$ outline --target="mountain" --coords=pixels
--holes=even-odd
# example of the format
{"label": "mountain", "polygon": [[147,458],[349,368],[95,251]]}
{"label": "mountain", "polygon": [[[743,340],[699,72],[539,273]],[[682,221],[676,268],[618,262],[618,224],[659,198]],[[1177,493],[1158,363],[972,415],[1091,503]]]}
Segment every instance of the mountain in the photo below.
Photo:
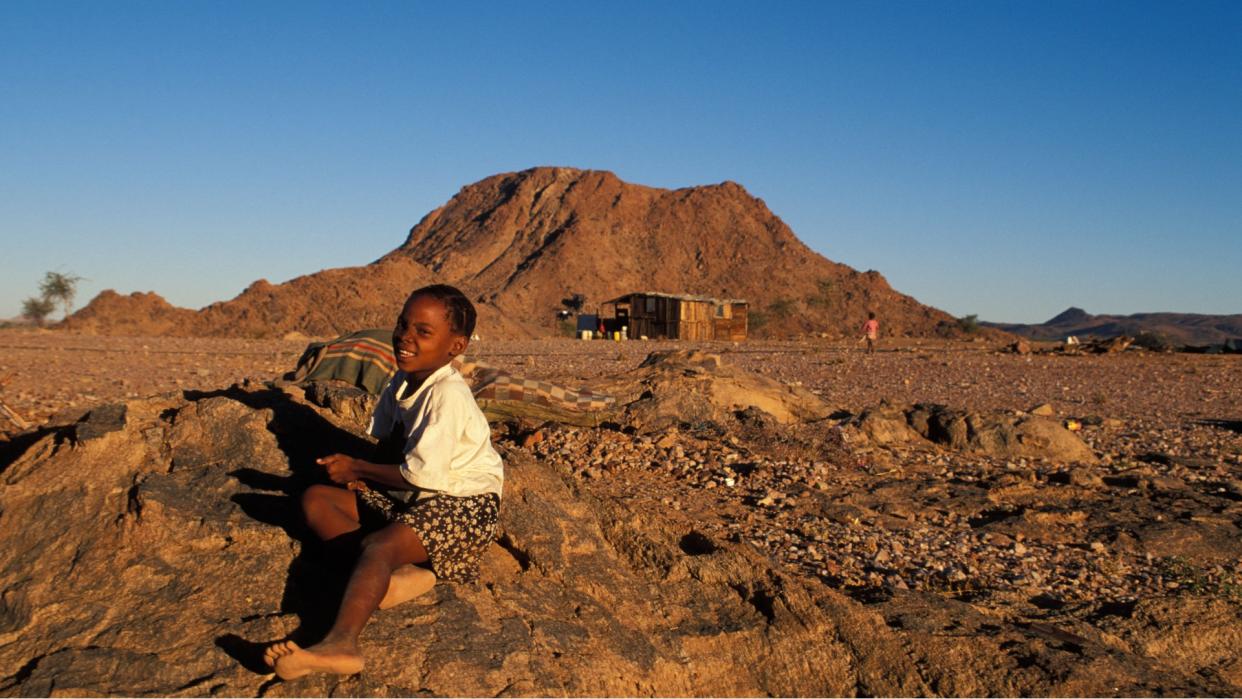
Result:
{"label": "mountain", "polygon": [[1128,315],[1092,315],[1079,308],[1072,307],[1041,324],[982,323],[988,326],[1037,340],[1062,340],[1067,336],[1109,338],[1124,335],[1135,337],[1148,334],[1174,346],[1203,346],[1220,345],[1231,339],[1242,338],[1242,314],[1228,315],[1215,315],[1172,313],[1140,313]]}
{"label": "mountain", "polygon": [[237,297],[185,315],[161,307],[150,324],[143,323],[153,302],[149,295],[122,296],[107,291],[65,322],[66,327],[85,332],[139,334],[278,336],[291,331],[323,336],[374,325],[388,326],[410,288],[429,282],[456,284],[479,302],[481,334],[504,337],[548,335],[559,332],[555,312],[570,295],[583,294],[587,312],[599,310],[603,302],[631,291],[650,291],[747,299],[751,304],[752,334],[774,336],[815,332],[848,335],[856,333],[870,310],[878,314],[884,334],[918,336],[953,333],[954,318],[894,290],[877,271],[860,272],[811,251],[764,203],[733,182],[671,190],[625,183],[610,172],[554,167],[543,167],[492,176],[468,186],[413,227],[403,244],[370,265],[321,271],[277,285],[260,280]]}

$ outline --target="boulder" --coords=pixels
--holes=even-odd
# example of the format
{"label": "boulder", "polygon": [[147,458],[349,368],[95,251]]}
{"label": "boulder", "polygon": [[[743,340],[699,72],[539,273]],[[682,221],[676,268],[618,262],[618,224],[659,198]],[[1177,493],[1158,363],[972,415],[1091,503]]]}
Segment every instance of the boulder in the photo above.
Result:
{"label": "boulder", "polygon": [[954,409],[935,404],[917,404],[904,409],[883,404],[865,411],[849,422],[851,426],[873,443],[880,445],[917,443],[925,440],[955,450],[977,453],[1005,459],[1032,458],[1063,462],[1095,463],[1097,458],[1092,450],[1077,436],[1056,420],[1036,415],[1014,415],[997,411],[986,413]]}
{"label": "boulder", "polygon": [[825,403],[807,389],[782,383],[729,364],[722,355],[694,350],[652,352],[636,370],[603,381],[592,388],[617,397],[618,406],[623,406],[622,421],[643,432],[656,432],[677,424],[706,422],[727,423],[737,412],[752,408],[766,412],[782,425],[826,418],[832,411]]}
{"label": "boulder", "polygon": [[950,448],[981,453],[1000,458],[1039,458],[1060,462],[1080,462],[1093,463],[1097,460],[1094,452],[1074,434],[1055,420],[1039,416],[1016,416],[1001,412],[983,413],[952,409],[939,405],[921,404],[913,407],[909,415],[910,424],[925,438]]}
{"label": "boulder", "polygon": [[887,403],[883,403],[879,406],[866,409],[855,419],[855,423],[862,433],[875,444],[882,445],[907,443],[921,439],[920,433],[911,427],[907,413],[904,409]]}

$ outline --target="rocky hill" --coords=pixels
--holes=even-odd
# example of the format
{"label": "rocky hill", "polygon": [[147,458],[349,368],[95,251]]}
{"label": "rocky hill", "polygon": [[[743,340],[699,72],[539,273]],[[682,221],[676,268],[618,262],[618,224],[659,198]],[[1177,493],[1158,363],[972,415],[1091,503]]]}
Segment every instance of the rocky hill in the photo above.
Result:
{"label": "rocky hill", "polygon": [[813,252],[765,204],[734,182],[670,190],[625,183],[609,172],[547,167],[493,176],[468,186],[417,223],[401,246],[368,266],[327,270],[277,285],[257,282],[236,298],[193,312],[167,307],[147,294],[126,298],[107,291],[65,322],[70,329],[100,333],[277,336],[293,331],[321,335],[391,322],[402,292],[422,283],[441,281],[458,285],[480,301],[481,333],[508,338],[552,334],[559,330],[554,314],[574,292],[586,298],[586,310],[597,310],[604,301],[634,290],[748,299],[751,303],[753,334],[773,336],[825,331],[837,335],[855,333],[870,309],[880,316],[885,334],[921,336],[951,332],[953,318],[892,289],[879,272],[859,272]]}
{"label": "rocky hill", "polygon": [[1220,315],[1173,313],[1142,313],[1127,315],[1093,315],[1078,307],[1071,307],[1049,320],[1039,324],[986,323],[987,326],[1038,340],[1061,340],[1068,336],[1110,338],[1124,335],[1134,337],[1150,335],[1172,346],[1217,346],[1242,337],[1242,314]]}
{"label": "rocky hill", "polygon": [[[294,331],[313,336],[330,336],[358,328],[391,326],[409,290],[437,280],[425,268],[411,260],[393,259],[361,267],[331,269],[300,277],[278,285],[260,279],[232,300],[213,304],[199,311],[175,307],[155,293],[119,294],[108,289],[62,324],[66,329],[89,334],[122,335],[222,336],[259,338],[278,337]],[[521,338],[533,336],[534,330],[504,315],[490,304],[478,304],[479,327],[494,335]]]}

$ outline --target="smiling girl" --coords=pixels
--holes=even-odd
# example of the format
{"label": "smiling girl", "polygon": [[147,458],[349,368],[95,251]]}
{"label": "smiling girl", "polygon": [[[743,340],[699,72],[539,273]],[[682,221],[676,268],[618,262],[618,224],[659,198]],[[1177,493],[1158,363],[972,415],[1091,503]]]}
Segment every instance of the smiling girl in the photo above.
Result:
{"label": "smiling girl", "polygon": [[[301,498],[307,525],[333,550],[359,552],[333,626],[321,642],[303,649],[290,640],[271,645],[264,654],[265,661],[284,680],[316,672],[355,674],[365,665],[357,643],[360,632],[375,610],[399,604],[429,589],[436,579],[467,583],[478,577],[479,558],[495,533],[503,480],[503,464],[491,443],[491,431],[469,388],[450,361],[466,350],[477,317],[474,307],[458,289],[444,284],[419,288],[408,297],[394,328],[392,342],[398,370],[377,403],[369,428],[382,447],[397,445],[402,453],[398,463],[373,463],[338,453],[318,459],[334,485],[312,485]],[[380,526],[364,528],[363,521],[380,521]]]}

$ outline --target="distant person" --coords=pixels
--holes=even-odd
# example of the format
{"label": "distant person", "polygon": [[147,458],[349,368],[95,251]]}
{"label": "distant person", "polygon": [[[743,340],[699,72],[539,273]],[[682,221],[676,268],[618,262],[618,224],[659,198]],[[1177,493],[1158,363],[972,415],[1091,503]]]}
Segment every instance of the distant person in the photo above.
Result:
{"label": "distant person", "polygon": [[868,312],[868,319],[863,326],[863,339],[866,343],[866,351],[869,355],[874,353],[879,330],[879,323],[874,312]]}
{"label": "distant person", "polygon": [[465,583],[477,579],[480,557],[495,534],[503,481],[503,463],[491,442],[491,431],[466,382],[450,362],[466,350],[477,317],[472,303],[458,290],[443,284],[416,289],[406,301],[391,336],[397,371],[380,396],[367,431],[381,441],[375,464],[339,453],[317,459],[334,485],[311,485],[300,500],[307,524],[333,554],[357,556],[332,627],[321,641],[304,649],[288,640],[267,647],[263,660],[287,681],[314,672],[355,674],[364,666],[357,639],[373,612],[404,602],[430,589],[438,579]]}

